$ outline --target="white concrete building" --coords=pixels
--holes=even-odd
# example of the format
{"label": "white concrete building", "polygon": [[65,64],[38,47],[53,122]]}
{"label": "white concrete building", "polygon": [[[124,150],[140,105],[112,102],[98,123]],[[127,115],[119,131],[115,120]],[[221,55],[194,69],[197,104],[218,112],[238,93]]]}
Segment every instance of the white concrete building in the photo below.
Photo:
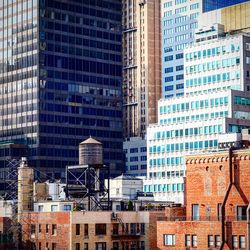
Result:
{"label": "white concrete building", "polygon": [[35,202],[34,205],[34,212],[57,212],[68,211],[72,211],[74,207],[74,202],[70,201],[43,201],[39,202]]}
{"label": "white concrete building", "polygon": [[129,200],[133,200],[136,199],[137,195],[137,192],[142,192],[143,190],[143,180],[139,178],[134,177],[129,175],[123,175],[122,173],[122,175],[110,180],[110,189],[109,187],[110,193],[110,198],[113,199]]}
{"label": "white concrete building", "polygon": [[148,166],[147,179],[144,186],[144,191],[154,192],[155,199],[161,201],[171,201],[184,203],[184,195],[185,155],[195,153],[211,150],[217,150],[218,146],[218,137],[220,133],[240,132],[242,128],[250,128],[250,96],[249,89],[250,79],[246,72],[250,67],[250,36],[241,34],[233,35],[235,36],[227,35],[221,38],[221,25],[215,25],[210,30],[206,28],[206,38],[200,29],[197,39],[200,35],[204,38],[190,46],[184,51],[185,86],[184,97],[176,97],[166,100],[160,100],[158,104],[159,115],[157,124],[152,124],[148,127],[147,134],[148,160]]}
{"label": "white concrete building", "polygon": [[126,160],[126,174],[133,176],[146,176],[147,166],[147,155],[146,140],[141,138],[142,137],[132,137],[123,142],[123,149],[125,154]]}

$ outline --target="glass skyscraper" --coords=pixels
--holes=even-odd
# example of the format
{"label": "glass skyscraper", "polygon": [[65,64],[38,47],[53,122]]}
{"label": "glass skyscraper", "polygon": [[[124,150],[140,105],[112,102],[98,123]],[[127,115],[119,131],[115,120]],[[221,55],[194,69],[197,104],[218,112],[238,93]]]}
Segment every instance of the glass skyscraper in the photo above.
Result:
{"label": "glass skyscraper", "polygon": [[67,0],[63,1],[47,0],[3,0],[0,4],[0,113],[0,166],[4,168],[9,151],[4,145],[14,144],[27,147],[30,165],[45,172],[50,176],[57,178],[64,178],[64,166],[78,163],[78,144],[89,136],[93,136],[102,142],[104,147],[104,163],[110,165],[111,175],[118,175],[123,171],[122,140],[122,108],[121,31],[121,0]]}
{"label": "glass skyscraper", "polygon": [[245,0],[203,0],[203,12],[206,12],[218,9],[223,8],[237,4],[245,2],[248,2]]}

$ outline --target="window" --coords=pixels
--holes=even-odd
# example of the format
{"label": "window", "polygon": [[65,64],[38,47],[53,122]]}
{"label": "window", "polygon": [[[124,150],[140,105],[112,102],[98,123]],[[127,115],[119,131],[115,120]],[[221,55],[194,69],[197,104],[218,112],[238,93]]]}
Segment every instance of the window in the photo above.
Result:
{"label": "window", "polygon": [[56,250],[56,243],[53,242],[52,245],[52,250]]}
{"label": "window", "polygon": [[208,246],[209,248],[214,247],[214,240],[213,235],[208,235]]}
{"label": "window", "polygon": [[172,61],[173,59],[173,55],[169,56],[166,56],[165,58],[165,62],[168,61]]}
{"label": "window", "polygon": [[76,235],[80,235],[80,224],[76,224]]}
{"label": "window", "polygon": [[233,248],[238,248],[238,237],[235,235],[233,235],[232,238],[232,244]]}
{"label": "window", "polygon": [[52,224],[52,235],[56,235],[57,231],[57,225],[56,224]]}
{"label": "window", "polygon": [[53,212],[58,211],[58,205],[51,205],[51,211]]}
{"label": "window", "polygon": [[217,209],[218,220],[221,220],[221,215],[222,217],[221,211],[222,205],[223,204],[219,203],[218,202]]}
{"label": "window", "polygon": [[71,211],[71,205],[64,205],[63,210],[66,211]]}
{"label": "window", "polygon": [[199,205],[197,204],[192,204],[192,219],[195,220],[199,220]]}
{"label": "window", "polygon": [[246,243],[245,236],[239,236],[239,245],[240,249],[242,249],[246,248]]}
{"label": "window", "polygon": [[173,67],[167,67],[169,68],[165,68],[165,73],[169,73],[173,72]]}
{"label": "window", "polygon": [[113,242],[113,250],[119,250],[119,242]]}
{"label": "window", "polygon": [[250,57],[246,57],[246,64],[250,64]]}
{"label": "window", "polygon": [[95,234],[98,235],[106,235],[106,224],[96,224],[95,227]]}
{"label": "window", "polygon": [[185,235],[185,244],[186,248],[190,248],[191,246],[191,239],[190,235]]}
{"label": "window", "polygon": [[39,212],[43,212],[43,210],[44,206],[42,205],[38,205],[38,210]]}
{"label": "window", "polygon": [[167,246],[174,246],[175,244],[175,235],[169,234],[165,234],[164,237],[164,245]]}
{"label": "window", "polygon": [[246,220],[246,218],[247,206],[237,206],[237,220]]}
{"label": "window", "polygon": [[36,232],[36,226],[37,225],[33,224],[31,226],[31,234],[35,234]]}
{"label": "window", "polygon": [[197,247],[197,235],[192,235],[192,247]]}
{"label": "window", "polygon": [[88,247],[88,243],[84,243],[84,250],[88,250],[89,248]]}
{"label": "window", "polygon": [[84,236],[88,236],[88,224],[84,224]]}
{"label": "window", "polygon": [[42,230],[42,227],[40,223],[38,226],[38,228],[39,234]]}
{"label": "window", "polygon": [[80,250],[80,243],[76,243],[75,246],[75,248],[76,250]]}
{"label": "window", "polygon": [[141,235],[144,235],[145,233],[145,223],[141,223]]}
{"label": "window", "polygon": [[106,250],[106,242],[99,242],[97,243],[96,244],[96,250]]}
{"label": "window", "polygon": [[49,226],[50,225],[46,224],[46,233],[50,232],[49,231]]}
{"label": "window", "polygon": [[140,250],[145,250],[145,242],[143,241],[141,241],[141,245]]}
{"label": "window", "polygon": [[215,247],[220,247],[221,245],[220,235],[215,235]]}

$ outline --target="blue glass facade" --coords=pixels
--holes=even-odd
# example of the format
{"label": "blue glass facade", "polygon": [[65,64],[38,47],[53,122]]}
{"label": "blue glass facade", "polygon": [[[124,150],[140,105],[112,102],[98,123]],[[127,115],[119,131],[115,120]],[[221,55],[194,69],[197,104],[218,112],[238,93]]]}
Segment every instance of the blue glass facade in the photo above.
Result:
{"label": "blue glass facade", "polygon": [[[103,143],[104,149],[104,162],[111,166],[111,175],[116,176],[123,172],[122,137],[121,46],[121,2],[117,0],[96,1],[88,0],[69,0],[64,2],[51,0],[30,0],[16,1],[12,0],[2,4],[0,11],[0,30],[2,40],[0,50],[1,105],[0,138],[1,144],[10,141],[16,143],[28,145],[28,156],[31,165],[45,171],[50,176],[61,179],[66,165],[78,164],[78,144],[91,135]],[[4,152],[0,152],[3,157]]]}
{"label": "blue glass facade", "polygon": [[203,0],[203,12],[206,12],[218,9],[223,8],[237,4],[245,2],[249,2],[245,0]]}

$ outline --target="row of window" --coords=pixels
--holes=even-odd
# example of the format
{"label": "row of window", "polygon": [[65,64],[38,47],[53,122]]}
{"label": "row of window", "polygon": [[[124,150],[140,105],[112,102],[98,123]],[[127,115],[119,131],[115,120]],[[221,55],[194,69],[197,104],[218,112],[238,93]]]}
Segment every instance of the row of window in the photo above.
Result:
{"label": "row of window", "polygon": [[[205,85],[213,83],[218,83],[222,81],[225,82],[225,81],[236,80],[240,79],[240,71],[233,71],[229,72],[220,74],[212,75],[201,77],[191,79],[187,79],[186,82],[186,88],[200,86],[203,85],[201,84]],[[238,85],[240,85],[239,83]]]}
{"label": "row of window", "polygon": [[[172,67],[167,67],[169,68],[165,68],[165,73],[170,73],[174,72],[174,68]],[[175,70],[177,71],[181,71],[185,68],[184,67],[183,65],[180,65],[176,66]]]}
{"label": "row of window", "polygon": [[211,48],[205,49],[201,51],[197,51],[188,53],[185,54],[185,57],[186,61],[194,59],[195,60],[199,60],[202,58],[210,57],[211,56],[215,56],[221,54],[238,52],[240,49],[240,45],[238,44],[228,44],[230,45],[225,45],[218,47]]}
{"label": "row of window", "polygon": [[164,114],[181,111],[187,111],[191,109],[206,108],[212,107],[216,107],[220,105],[227,105],[228,103],[228,96],[223,97],[213,98],[198,101],[194,101],[183,103],[181,103],[169,105],[160,106],[160,114]]}
{"label": "row of window", "polygon": [[[113,235],[117,235],[121,232],[125,232],[133,235],[138,233],[142,235],[146,234],[145,233],[145,223],[122,223],[122,226],[117,223],[112,224],[113,227],[111,232]],[[82,224],[84,225],[79,224],[75,224],[75,235],[79,235],[83,234],[84,236],[88,236],[89,234],[89,225],[87,224]],[[97,223],[99,224],[95,224],[95,235],[107,235],[107,224],[101,223]]]}
{"label": "row of window", "polygon": [[[199,12],[193,13],[189,15],[181,15],[181,16],[176,13],[175,13],[171,10],[167,10],[169,11],[164,11],[163,17],[165,18],[170,17],[174,15],[175,15],[179,16],[175,18],[175,23],[183,23],[187,21],[188,20],[190,20],[197,19],[197,18],[199,14]],[[177,12],[185,12],[185,6],[184,8],[176,9]]]}
{"label": "row of window", "polygon": [[[163,178],[175,178],[184,177],[185,173],[184,169],[179,171],[170,171],[164,172],[166,171],[160,172],[152,172],[149,173],[149,177],[150,179],[154,178],[154,179],[158,178],[156,179]],[[151,169],[149,170],[151,171]]]}
{"label": "row of window", "polygon": [[[139,170],[139,166],[137,165],[132,165],[129,167],[127,167],[128,172],[129,170],[132,171]],[[142,170],[146,170],[147,169],[147,165],[144,164],[140,166],[141,171]]]}
{"label": "row of window", "polygon": [[[222,131],[222,125],[209,125],[211,126],[207,126],[191,128],[172,130],[159,132],[155,132],[154,135],[154,139],[158,139],[157,140],[161,139],[165,139],[176,138],[186,136],[201,135],[205,134],[206,135],[216,133],[221,133]],[[149,151],[150,153],[154,152],[153,153],[159,152],[160,148],[162,148],[163,147],[159,145],[158,147],[154,146],[150,146]],[[168,152],[168,147],[170,150],[171,146],[166,146],[166,152]],[[166,145],[170,145],[172,144],[168,144]]]}
{"label": "row of window", "polygon": [[[184,158],[182,157],[171,157],[169,158],[162,158],[154,159],[150,159],[149,166],[150,164],[150,167],[154,166],[175,165],[183,165],[184,163]],[[178,146],[180,145],[178,144],[172,144]],[[182,149],[184,148],[180,149],[180,151],[184,150]],[[182,146],[183,148],[183,144],[181,144]],[[179,151],[178,149],[177,151]],[[173,150],[172,152],[174,152]]]}
{"label": "row of window", "polygon": [[184,191],[184,184],[182,183],[176,183],[172,184],[162,184],[146,185],[144,187],[144,191],[147,192],[180,192]]}
{"label": "row of window", "polygon": [[[181,152],[184,150],[189,150],[189,151],[207,148],[216,148],[218,145],[218,141],[216,140],[206,140],[202,141],[194,141],[182,143],[168,144],[166,145],[166,149],[164,145],[162,146],[158,146],[156,151],[153,150],[151,154],[154,153],[159,153],[168,152],[166,153],[175,152]],[[160,160],[158,161],[160,161],[158,165],[163,165],[165,164],[170,165],[179,165],[179,163],[183,162],[182,158],[176,157],[177,158],[173,157],[169,158],[166,158],[166,162],[164,159]],[[150,165],[154,165],[157,165],[155,161],[154,163],[154,160],[156,161],[156,159],[155,158],[151,164],[151,159],[150,161]],[[170,159],[172,160],[167,160]]]}
{"label": "row of window", "polygon": [[[232,238],[232,245],[233,249],[238,249],[236,248],[245,249],[246,247],[246,239],[244,235],[239,235],[241,236],[235,235],[233,235]],[[220,247],[221,245],[221,236],[219,235],[208,235],[207,238],[207,244],[208,248]],[[185,237],[185,247],[188,248],[192,247],[196,248],[198,245],[198,241],[197,236],[196,234],[190,235],[191,234],[186,234]],[[176,242],[175,235],[173,234],[165,234],[163,235],[164,245],[167,246],[175,246]]]}
{"label": "row of window", "polygon": [[[134,157],[130,157],[130,162],[135,162],[139,161],[139,157],[137,156],[132,156]],[[140,161],[146,161],[147,160],[147,156],[140,156]]]}
{"label": "row of window", "polygon": [[210,117],[212,119],[222,117],[228,117],[228,111],[222,111],[218,112],[214,112],[210,113],[210,116],[209,116],[208,112],[207,114],[193,115],[189,117],[190,116],[173,118],[164,119],[160,119],[160,123],[161,125],[172,124],[178,123],[178,124],[187,122],[191,121],[195,121],[208,120],[209,118]]}
{"label": "row of window", "polygon": [[[136,241],[123,241],[120,243],[116,241],[114,241],[111,249],[113,250],[126,249],[136,249],[145,250],[145,242],[143,241],[138,242]],[[106,250],[110,248],[107,248],[107,243],[105,242],[96,242],[95,245],[95,250]],[[81,250],[81,243],[75,243],[75,250]],[[89,250],[89,243],[83,243],[83,250]],[[92,250],[94,250],[93,248]]]}
{"label": "row of window", "polygon": [[[138,148],[130,148],[130,153],[138,153],[140,149],[140,152],[147,152],[147,148],[145,147],[142,147]],[[127,153],[127,149],[126,148],[125,153]]]}
{"label": "row of window", "polygon": [[188,66],[185,68],[186,74],[192,73],[203,72],[211,70],[218,69],[222,68],[235,66],[240,64],[240,57],[233,57],[235,58],[231,58],[220,60],[214,60],[214,61],[201,64],[196,64]]}
{"label": "row of window", "polygon": [[[44,17],[48,18],[49,19],[53,19],[58,21],[62,21],[66,23],[78,24],[79,25],[83,26],[83,25],[92,27],[93,28],[103,29],[112,31],[116,28],[116,24],[107,22],[105,22],[88,17],[89,18],[85,18],[85,16],[77,16],[75,12],[74,15],[69,15],[71,14],[59,12],[54,9],[53,11],[49,10],[46,11]],[[85,10],[86,11],[88,8],[85,9]],[[98,9],[97,12],[99,12]]]}
{"label": "row of window", "polygon": [[238,96],[234,96],[234,104],[239,105],[250,106],[250,98],[242,97]]}

